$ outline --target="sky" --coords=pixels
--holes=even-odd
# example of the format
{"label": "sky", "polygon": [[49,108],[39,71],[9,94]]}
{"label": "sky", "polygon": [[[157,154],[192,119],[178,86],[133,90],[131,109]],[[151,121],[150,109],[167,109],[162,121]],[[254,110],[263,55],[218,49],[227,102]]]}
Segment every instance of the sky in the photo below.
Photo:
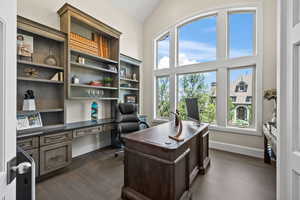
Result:
{"label": "sky", "polygon": [[[179,64],[184,65],[212,61],[216,60],[217,30],[216,31],[217,23],[217,16],[211,16],[209,17],[199,19],[201,20],[194,21],[179,28],[178,34],[179,40]],[[253,53],[253,37],[254,17],[254,13],[234,13],[229,15],[229,41],[230,53],[229,57],[233,58],[252,55]],[[163,68],[168,67],[169,63],[169,37],[165,37],[164,40],[158,42],[158,67]]]}

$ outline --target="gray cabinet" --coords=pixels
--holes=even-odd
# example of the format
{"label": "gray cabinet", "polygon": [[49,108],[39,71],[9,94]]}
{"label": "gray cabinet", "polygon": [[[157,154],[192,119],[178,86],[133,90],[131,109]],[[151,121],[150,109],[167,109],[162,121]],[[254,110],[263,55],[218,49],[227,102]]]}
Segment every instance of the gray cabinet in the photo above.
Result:
{"label": "gray cabinet", "polygon": [[38,137],[29,137],[31,138],[27,138],[20,140],[17,141],[17,145],[21,148],[26,151],[26,150],[30,150],[36,148],[38,148],[39,144],[38,141]]}
{"label": "gray cabinet", "polygon": [[65,167],[71,163],[72,155],[72,145],[71,141],[67,142],[55,144],[54,144],[46,146],[40,148],[40,175],[43,175],[52,172],[61,168]]}

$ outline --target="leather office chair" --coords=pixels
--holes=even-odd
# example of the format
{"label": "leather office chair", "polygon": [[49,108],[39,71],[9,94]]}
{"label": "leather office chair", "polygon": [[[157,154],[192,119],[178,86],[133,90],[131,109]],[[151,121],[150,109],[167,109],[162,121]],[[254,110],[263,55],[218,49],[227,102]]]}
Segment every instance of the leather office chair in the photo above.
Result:
{"label": "leather office chair", "polygon": [[121,103],[117,105],[116,112],[116,121],[118,124],[118,137],[121,148],[122,149],[115,153],[115,157],[117,157],[119,153],[120,153],[124,152],[123,147],[123,142],[121,136],[123,134],[129,134],[136,131],[147,128],[149,128],[149,125],[145,122],[140,121],[138,117],[137,110],[137,106],[136,104],[128,103]]}

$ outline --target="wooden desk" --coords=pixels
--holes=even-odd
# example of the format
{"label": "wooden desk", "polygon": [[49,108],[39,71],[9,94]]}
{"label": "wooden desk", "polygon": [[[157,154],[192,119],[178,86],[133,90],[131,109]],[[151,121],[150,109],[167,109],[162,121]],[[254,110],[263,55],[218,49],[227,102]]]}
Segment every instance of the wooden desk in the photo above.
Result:
{"label": "wooden desk", "polygon": [[176,134],[176,130],[173,123],[167,123],[131,134],[129,134],[123,137],[125,144],[124,171],[124,185],[122,189],[122,198],[129,200],[181,200],[190,198],[189,189],[190,185],[199,173],[204,174],[210,163],[208,147],[209,137],[207,123],[200,126],[194,126],[192,122],[183,121],[183,132],[181,137],[184,138],[184,142],[177,142],[172,140],[167,136]]}

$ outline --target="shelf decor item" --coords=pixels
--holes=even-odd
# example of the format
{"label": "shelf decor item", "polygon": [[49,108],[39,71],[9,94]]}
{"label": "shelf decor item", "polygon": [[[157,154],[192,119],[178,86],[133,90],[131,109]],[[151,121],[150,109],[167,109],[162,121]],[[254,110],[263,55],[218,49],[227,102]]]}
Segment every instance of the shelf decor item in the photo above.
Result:
{"label": "shelf decor item", "polygon": [[51,48],[49,48],[49,56],[46,57],[44,61],[45,64],[52,66],[57,66],[57,60],[53,54]]}
{"label": "shelf decor item", "polygon": [[24,72],[26,75],[27,76],[33,78],[37,78],[39,74],[39,73],[36,68],[28,67],[30,68],[26,68],[25,67]]}
{"label": "shelf decor item", "polygon": [[35,101],[34,92],[31,90],[27,90],[24,98],[23,105],[23,111],[34,111],[36,110],[36,106]]}
{"label": "shelf decor item", "polygon": [[38,128],[43,126],[40,113],[36,112],[37,113],[32,113],[17,115],[17,130],[21,130],[34,128]]}
{"label": "shelf decor item", "polygon": [[121,68],[120,73],[120,77],[125,78],[126,78],[126,68]]}
{"label": "shelf decor item", "polygon": [[275,126],[277,122],[277,90],[275,89],[269,89],[264,91],[264,97],[266,100],[271,101],[273,100],[273,112],[271,122],[271,124],[272,122]]}
{"label": "shelf decor item", "polygon": [[32,62],[33,46],[33,37],[31,36],[26,35],[22,34],[17,34],[17,52],[18,56],[23,57],[29,57],[31,60]]}
{"label": "shelf decor item", "polygon": [[91,105],[91,120],[95,121],[98,120],[98,104],[95,102],[94,101]]}
{"label": "shelf decor item", "polygon": [[117,72],[117,67],[114,65],[109,64],[108,67],[108,69],[112,71]]}
{"label": "shelf decor item", "polygon": [[78,76],[74,75],[72,77],[72,83],[75,84],[79,84],[80,82],[80,80]]}
{"label": "shelf decor item", "polygon": [[111,87],[112,85],[113,79],[110,77],[105,77],[103,80],[105,86],[107,87]]}
{"label": "shelf decor item", "polygon": [[124,95],[124,99],[125,103],[130,103],[137,104],[137,95],[133,94],[127,94],[129,95]]}

